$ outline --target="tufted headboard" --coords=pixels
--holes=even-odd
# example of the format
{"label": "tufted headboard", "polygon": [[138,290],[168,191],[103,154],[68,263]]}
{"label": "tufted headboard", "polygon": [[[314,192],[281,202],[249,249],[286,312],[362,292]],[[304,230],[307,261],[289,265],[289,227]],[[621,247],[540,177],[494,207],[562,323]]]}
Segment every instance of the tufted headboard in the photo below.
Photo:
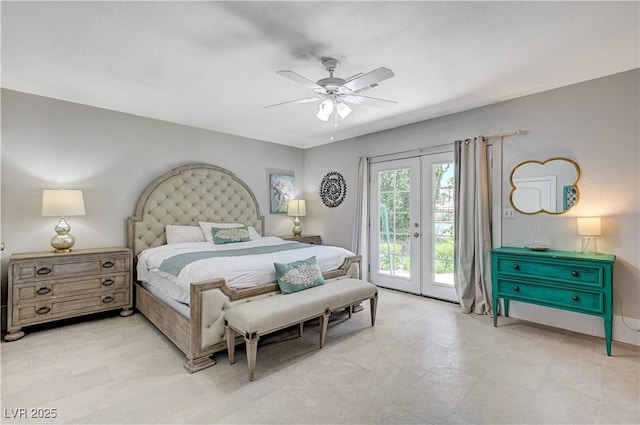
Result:
{"label": "tufted headboard", "polygon": [[228,170],[208,164],[194,164],[179,167],[159,177],[149,184],[140,196],[136,206],[134,215],[127,219],[128,246],[133,250],[134,258],[144,249],[166,244],[165,226],[169,224],[199,226],[198,221],[217,222],[235,222],[253,226],[262,236],[264,232],[264,217],[260,215],[258,203],[251,189],[241,180]]}

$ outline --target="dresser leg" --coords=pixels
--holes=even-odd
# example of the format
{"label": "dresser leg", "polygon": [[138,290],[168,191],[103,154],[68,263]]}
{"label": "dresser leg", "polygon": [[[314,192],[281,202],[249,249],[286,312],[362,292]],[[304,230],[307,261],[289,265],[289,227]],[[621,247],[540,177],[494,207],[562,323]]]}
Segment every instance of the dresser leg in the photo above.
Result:
{"label": "dresser leg", "polygon": [[7,342],[15,341],[24,337],[25,333],[19,329],[17,330],[10,331],[5,335],[4,340]]}
{"label": "dresser leg", "polygon": [[119,313],[123,317],[128,317],[134,314],[134,313],[133,309],[125,309]]}
{"label": "dresser leg", "polygon": [[509,300],[507,299],[503,299],[504,307],[504,315],[505,317],[509,317]]}
{"label": "dresser leg", "polygon": [[493,310],[493,321],[494,327],[497,327],[497,322],[498,310],[499,300],[494,298],[493,301],[492,312]]}
{"label": "dresser leg", "polygon": [[612,321],[610,320],[605,320],[604,322],[604,326],[606,342],[606,346],[607,356],[611,356],[612,331]]}

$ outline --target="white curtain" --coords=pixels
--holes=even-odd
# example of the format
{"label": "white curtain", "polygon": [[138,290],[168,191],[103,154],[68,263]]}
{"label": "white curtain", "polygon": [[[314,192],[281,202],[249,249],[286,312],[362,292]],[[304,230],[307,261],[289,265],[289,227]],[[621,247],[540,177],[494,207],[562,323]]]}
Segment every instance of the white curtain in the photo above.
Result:
{"label": "white curtain", "polygon": [[481,135],[473,139],[461,140],[456,141],[454,154],[455,168],[455,277],[454,284],[463,313],[491,314],[491,300],[488,294],[487,288],[491,281],[490,250],[492,246],[490,221],[491,217],[490,186],[487,159],[487,145]]}
{"label": "white curtain", "polygon": [[362,269],[362,279],[368,280],[368,211],[369,174],[369,158],[365,157],[360,157],[358,161],[358,177],[356,191],[356,204],[354,210],[354,227],[352,239],[352,251],[362,257],[361,263]]}

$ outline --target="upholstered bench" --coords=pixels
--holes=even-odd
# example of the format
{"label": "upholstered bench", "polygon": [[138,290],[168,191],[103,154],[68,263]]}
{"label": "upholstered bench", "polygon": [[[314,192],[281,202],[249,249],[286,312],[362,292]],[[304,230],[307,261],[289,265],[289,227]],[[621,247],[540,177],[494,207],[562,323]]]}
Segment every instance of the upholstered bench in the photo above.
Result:
{"label": "upholstered bench", "polygon": [[[329,281],[322,285],[289,294],[279,294],[234,306],[225,312],[226,334],[229,361],[232,365],[235,360],[235,337],[237,332],[245,338],[249,378],[252,382],[254,378],[258,341],[260,336],[298,324],[300,336],[302,332],[302,324],[309,319],[319,318],[320,330],[320,349],[325,342],[329,318],[331,311],[345,308],[369,299],[371,314],[371,326],[375,325],[378,291],[376,286],[366,281],[355,279],[340,279],[333,281]],[[351,308],[349,308],[349,316],[351,316]]]}

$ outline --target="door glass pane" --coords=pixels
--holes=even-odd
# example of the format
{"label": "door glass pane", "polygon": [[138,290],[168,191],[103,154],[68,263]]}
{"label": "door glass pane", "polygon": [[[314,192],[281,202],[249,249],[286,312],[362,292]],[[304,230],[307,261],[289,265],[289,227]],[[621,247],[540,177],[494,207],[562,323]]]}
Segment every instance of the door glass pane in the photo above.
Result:
{"label": "door glass pane", "polygon": [[379,235],[380,246],[379,251],[379,268],[378,273],[396,277],[411,277],[410,254],[411,231],[410,224],[411,220],[410,211],[410,168],[381,171],[378,173],[379,189],[378,195],[380,212]]}
{"label": "door glass pane", "polygon": [[434,237],[433,242],[433,259],[434,283],[449,285],[453,286],[454,280],[454,185],[454,164],[450,162],[433,165],[432,170],[433,191],[434,195],[433,204],[433,233]]}

